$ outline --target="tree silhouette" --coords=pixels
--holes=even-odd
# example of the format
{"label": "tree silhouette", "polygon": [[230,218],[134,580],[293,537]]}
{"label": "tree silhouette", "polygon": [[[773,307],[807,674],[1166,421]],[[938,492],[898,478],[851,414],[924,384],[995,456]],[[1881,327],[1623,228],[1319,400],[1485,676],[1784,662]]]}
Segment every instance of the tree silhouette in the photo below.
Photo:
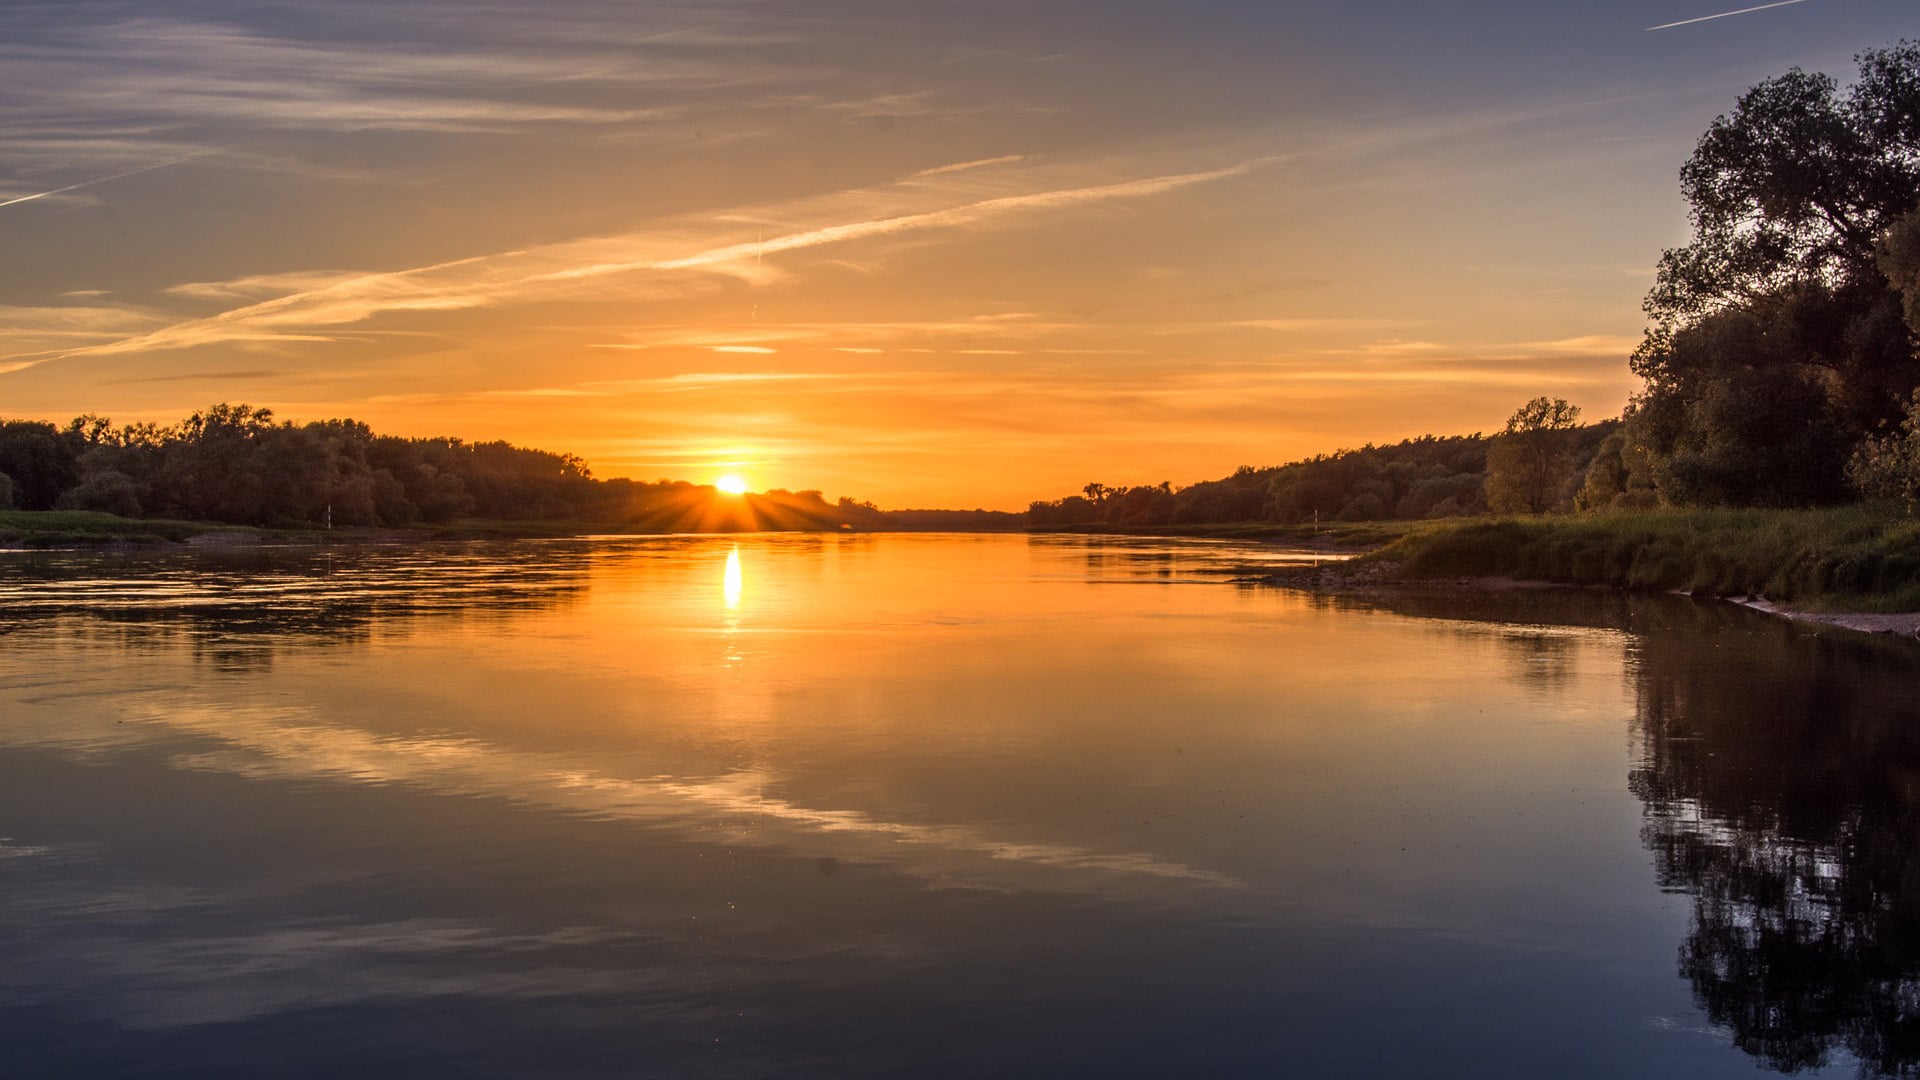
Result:
{"label": "tree silhouette", "polygon": [[1645,306],[1652,323],[1630,363],[1647,385],[1630,419],[1631,441],[1652,451],[1659,493],[1670,502],[1793,505],[1842,501],[1849,496],[1841,474],[1855,444],[1895,421],[1920,379],[1913,338],[1902,318],[1900,292],[1888,277],[1912,268],[1900,223],[1920,205],[1920,42],[1861,53],[1858,78],[1844,93],[1832,77],[1795,70],[1751,88],[1730,114],[1715,119],[1681,172],[1682,188],[1692,208],[1693,242],[1664,253]]}
{"label": "tree silhouette", "polygon": [[1578,427],[1580,409],[1563,400],[1538,397],[1520,407],[1507,421],[1504,433],[1495,439],[1488,453],[1488,499],[1492,509],[1502,512],[1541,513],[1554,509],[1566,500],[1576,464],[1572,434]]}

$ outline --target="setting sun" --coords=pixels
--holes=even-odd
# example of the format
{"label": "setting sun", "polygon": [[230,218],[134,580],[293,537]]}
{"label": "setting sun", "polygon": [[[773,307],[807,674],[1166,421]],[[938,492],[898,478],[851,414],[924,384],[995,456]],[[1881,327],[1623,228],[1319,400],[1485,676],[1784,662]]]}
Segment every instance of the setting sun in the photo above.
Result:
{"label": "setting sun", "polygon": [[735,474],[726,474],[716,479],[713,486],[720,491],[732,495],[744,495],[748,490],[747,482],[741,477]]}

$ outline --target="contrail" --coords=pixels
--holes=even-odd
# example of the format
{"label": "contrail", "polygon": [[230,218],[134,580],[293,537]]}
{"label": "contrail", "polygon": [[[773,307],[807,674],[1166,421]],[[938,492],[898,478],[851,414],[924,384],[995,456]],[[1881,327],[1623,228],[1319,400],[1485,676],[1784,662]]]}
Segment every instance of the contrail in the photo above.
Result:
{"label": "contrail", "polygon": [[907,179],[918,179],[1004,164],[1016,163],[1026,160],[1029,155],[1020,154],[1002,156],[956,163],[920,170],[909,175]]}
{"label": "contrail", "polygon": [[1788,6],[1806,2],[1806,0],[1778,0],[1776,2],[1705,16],[1687,19],[1646,28],[1648,32],[1678,27],[1776,8]]}
{"label": "contrail", "polygon": [[116,180],[174,165],[211,153],[211,150],[202,150],[176,158],[144,166],[123,172],[47,191],[17,197],[0,202],[0,208],[36,200],[94,186]]}

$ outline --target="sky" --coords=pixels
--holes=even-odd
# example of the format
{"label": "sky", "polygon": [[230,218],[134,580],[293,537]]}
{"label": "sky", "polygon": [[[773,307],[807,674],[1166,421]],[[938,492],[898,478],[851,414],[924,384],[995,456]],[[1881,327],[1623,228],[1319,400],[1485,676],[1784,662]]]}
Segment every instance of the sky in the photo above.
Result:
{"label": "sky", "polygon": [[284,420],[354,417],[385,433],[497,439],[582,455],[600,477],[716,479],[913,506],[1019,508],[1084,486],[1195,481],[1369,442],[1497,429],[1529,397],[1565,396],[1594,419],[1616,415],[1637,385],[1626,368],[1659,252],[1688,238],[1677,173],[1701,132],[1750,85],[1795,66],[1847,77],[1857,51],[1920,35],[1912,0],[1802,0],[1706,21],[1740,0],[1629,0],[1620,3],[965,0],[459,0],[286,2],[7,0],[0,4],[0,349],[0,417],[170,422],[221,400],[270,407]]}

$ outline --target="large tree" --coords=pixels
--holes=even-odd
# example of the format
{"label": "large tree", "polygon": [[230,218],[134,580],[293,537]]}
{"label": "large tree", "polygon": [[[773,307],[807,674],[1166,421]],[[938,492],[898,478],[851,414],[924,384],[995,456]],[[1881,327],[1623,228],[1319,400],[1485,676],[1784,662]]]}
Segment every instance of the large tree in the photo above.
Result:
{"label": "large tree", "polygon": [[1859,55],[1859,79],[1844,91],[1831,76],[1794,70],[1748,90],[1731,114],[1716,118],[1682,171],[1682,187],[1692,209],[1693,242],[1665,253],[1645,306],[1652,322],[1632,366],[1647,382],[1634,435],[1655,459],[1661,493],[1672,501],[1795,504],[1844,498],[1844,464],[1854,445],[1898,418],[1920,375],[1885,248],[1897,223],[1920,204],[1920,43],[1904,43]]}
{"label": "large tree", "polygon": [[1563,400],[1539,397],[1523,405],[1508,419],[1504,432],[1494,439],[1487,456],[1487,488],[1489,505],[1499,513],[1542,513],[1558,508],[1570,498],[1575,465],[1573,437],[1579,426],[1580,409]]}

